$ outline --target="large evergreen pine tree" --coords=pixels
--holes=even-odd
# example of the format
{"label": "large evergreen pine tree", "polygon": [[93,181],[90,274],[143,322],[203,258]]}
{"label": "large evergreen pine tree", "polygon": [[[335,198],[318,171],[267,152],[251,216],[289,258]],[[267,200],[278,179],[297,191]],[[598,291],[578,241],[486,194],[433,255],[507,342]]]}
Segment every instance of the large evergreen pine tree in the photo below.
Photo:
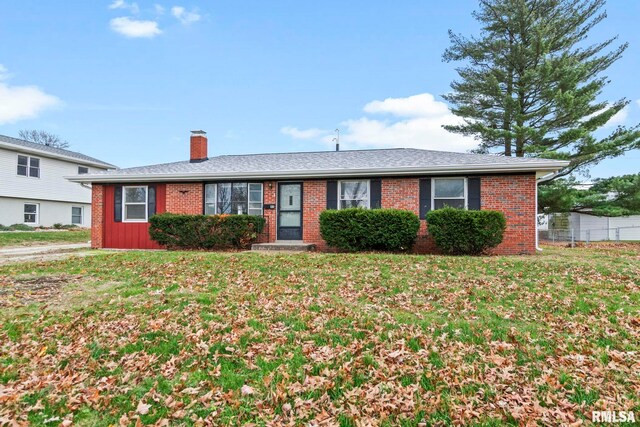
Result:
{"label": "large evergreen pine tree", "polygon": [[443,97],[450,103],[453,114],[465,119],[461,125],[444,126],[449,131],[476,137],[480,141],[479,152],[498,152],[508,156],[532,156],[570,160],[570,164],[558,176],[582,171],[606,158],[618,156],[631,149],[640,148],[640,125],[631,128],[619,127],[602,139],[593,135],[630,102],[624,98],[611,103],[601,99],[602,90],[610,82],[603,72],[621,57],[628,44],[613,46],[617,37],[591,44],[587,37],[591,29],[605,18],[604,0],[480,0],[480,9],[472,14],[483,26],[478,37],[467,37],[449,32],[451,44],[444,54],[444,60],[464,62],[457,70],[460,78],[451,84],[453,91]]}

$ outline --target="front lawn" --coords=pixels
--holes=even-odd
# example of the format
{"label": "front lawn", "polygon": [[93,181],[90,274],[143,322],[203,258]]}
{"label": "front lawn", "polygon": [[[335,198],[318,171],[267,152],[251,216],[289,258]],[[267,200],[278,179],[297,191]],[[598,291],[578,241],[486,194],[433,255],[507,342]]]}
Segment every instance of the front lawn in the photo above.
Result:
{"label": "front lawn", "polygon": [[35,231],[13,232],[0,232],[0,247],[11,246],[31,246],[53,244],[78,243],[83,243],[90,240],[90,230],[86,229],[79,230],[59,231]]}
{"label": "front lawn", "polygon": [[172,425],[368,425],[519,425],[532,420],[552,426],[590,420],[593,409],[640,411],[640,246],[634,245],[596,249],[548,248],[543,254],[529,257],[454,257],[395,255],[144,252],[107,253],[88,258],[0,267],[0,419],[16,419],[38,425],[73,420],[74,425],[100,426],[145,424]]}

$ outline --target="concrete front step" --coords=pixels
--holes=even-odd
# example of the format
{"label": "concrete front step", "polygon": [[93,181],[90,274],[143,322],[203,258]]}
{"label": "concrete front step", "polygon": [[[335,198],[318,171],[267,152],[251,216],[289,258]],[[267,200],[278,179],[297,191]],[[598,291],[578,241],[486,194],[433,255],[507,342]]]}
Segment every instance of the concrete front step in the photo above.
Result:
{"label": "concrete front step", "polygon": [[293,251],[297,252],[314,251],[316,248],[315,244],[309,244],[298,241],[277,241],[270,243],[258,243],[252,244],[251,251]]}

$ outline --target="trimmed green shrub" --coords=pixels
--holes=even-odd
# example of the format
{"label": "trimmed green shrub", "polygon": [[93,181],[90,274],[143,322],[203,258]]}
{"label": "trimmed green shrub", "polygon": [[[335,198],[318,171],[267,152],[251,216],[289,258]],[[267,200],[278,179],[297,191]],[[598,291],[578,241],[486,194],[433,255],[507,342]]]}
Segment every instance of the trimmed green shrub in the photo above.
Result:
{"label": "trimmed green shrub", "polygon": [[9,226],[9,229],[13,231],[34,231],[34,227],[24,224],[17,223]]}
{"label": "trimmed green shrub", "polygon": [[394,251],[409,251],[415,242],[420,224],[418,216],[412,212],[398,209],[371,209],[351,208],[339,210],[325,210],[320,215],[320,230],[322,237],[329,246],[348,251],[364,251],[371,250]]}
{"label": "trimmed green shrub", "polygon": [[265,220],[262,216],[246,215],[182,215],[167,213],[152,215],[149,220],[150,224],[149,231],[150,237],[160,244],[172,249],[208,249],[245,248],[255,241],[264,228]]}
{"label": "trimmed green shrub", "polygon": [[479,255],[501,243],[506,226],[506,219],[502,212],[490,210],[466,210],[448,207],[428,212],[426,218],[429,233],[434,239],[436,246],[446,254],[463,255]]}

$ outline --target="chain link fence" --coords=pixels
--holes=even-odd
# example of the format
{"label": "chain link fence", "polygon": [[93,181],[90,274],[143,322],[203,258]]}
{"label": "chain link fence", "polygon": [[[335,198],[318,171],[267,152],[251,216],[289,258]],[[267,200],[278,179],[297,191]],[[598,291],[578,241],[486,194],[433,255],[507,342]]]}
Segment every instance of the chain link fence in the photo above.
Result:
{"label": "chain link fence", "polygon": [[627,227],[605,228],[579,229],[570,228],[560,229],[539,230],[539,241],[542,243],[548,242],[555,243],[569,243],[574,244],[577,242],[583,242],[587,244],[591,242],[610,241],[618,242],[627,241],[640,241],[640,226],[629,226]]}

